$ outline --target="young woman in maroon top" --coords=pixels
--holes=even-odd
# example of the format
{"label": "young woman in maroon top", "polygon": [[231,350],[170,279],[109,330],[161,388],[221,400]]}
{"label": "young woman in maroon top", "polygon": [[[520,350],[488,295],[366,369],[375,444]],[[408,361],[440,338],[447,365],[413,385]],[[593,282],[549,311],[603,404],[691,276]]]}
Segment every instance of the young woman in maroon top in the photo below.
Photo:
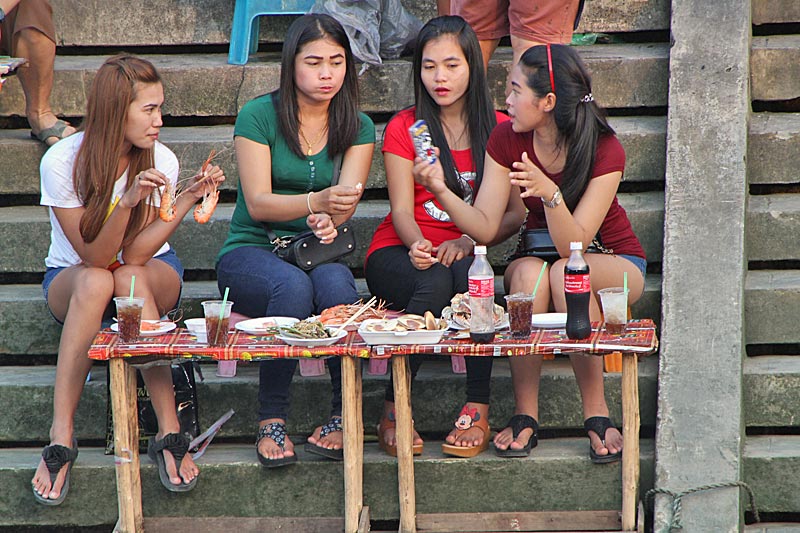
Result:
{"label": "young woman in maroon top", "polygon": [[[534,313],[566,310],[563,286],[563,272],[571,241],[581,241],[586,248],[599,233],[603,246],[614,253],[592,253],[584,255],[591,271],[592,294],[589,311],[592,321],[601,318],[596,292],[605,287],[622,285],[624,271],[628,274],[629,303],[636,302],[643,292],[646,257],[616,196],[624,168],[624,151],[592,95],[590,77],[576,51],[568,46],[552,45],[529,48],[510,74],[511,92],[506,100],[511,121],[495,127],[488,142],[483,181],[474,205],[466,204],[448,190],[439,169],[417,158],[413,172],[418,183],[429,189],[458,226],[476,240],[485,242],[510,237],[524,220],[526,229],[547,228],[562,259],[548,266],[534,304]],[[590,456],[594,462],[611,462],[621,458],[622,436],[609,419],[604,395],[602,358],[576,355],[570,357],[581,393],[585,423],[591,446]],[[514,418],[493,440],[499,456],[525,456],[536,443],[539,380],[542,356],[511,358],[516,405]],[[505,271],[506,293],[531,292],[544,261],[534,257],[517,257]]]}

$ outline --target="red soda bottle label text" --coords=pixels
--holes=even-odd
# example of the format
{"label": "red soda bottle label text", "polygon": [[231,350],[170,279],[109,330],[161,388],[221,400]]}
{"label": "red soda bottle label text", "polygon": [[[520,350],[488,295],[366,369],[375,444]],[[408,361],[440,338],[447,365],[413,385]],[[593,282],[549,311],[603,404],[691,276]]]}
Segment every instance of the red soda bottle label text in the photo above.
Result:
{"label": "red soda bottle label text", "polygon": [[494,297],[494,278],[470,278],[468,281],[468,289],[470,297]]}
{"label": "red soda bottle label text", "polygon": [[564,289],[566,293],[585,293],[591,291],[590,276],[587,272],[586,274],[565,274],[564,281]]}

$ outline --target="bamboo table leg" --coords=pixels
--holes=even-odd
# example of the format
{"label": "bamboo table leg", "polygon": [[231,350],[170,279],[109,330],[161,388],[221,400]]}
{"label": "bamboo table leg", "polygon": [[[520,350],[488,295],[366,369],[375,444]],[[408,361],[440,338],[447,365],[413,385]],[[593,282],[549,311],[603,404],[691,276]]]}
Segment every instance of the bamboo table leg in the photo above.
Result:
{"label": "bamboo table leg", "polygon": [[136,533],[145,531],[142,508],[140,468],[138,446],[139,437],[135,370],[121,358],[114,358],[109,361],[110,383],[114,432],[115,463],[119,516],[115,531],[126,533]]}
{"label": "bamboo table leg", "polygon": [[640,459],[639,442],[640,417],[639,404],[638,375],[638,359],[636,353],[624,352],[622,358],[622,390],[623,436],[622,479],[622,531],[632,531],[636,529],[636,513],[638,496]]}
{"label": "bamboo table leg", "polygon": [[398,484],[400,515],[400,522],[399,533],[416,533],[415,489],[413,457],[413,430],[410,391],[410,374],[407,355],[393,356],[392,361],[394,389],[398,470]]}
{"label": "bamboo table leg", "polygon": [[359,517],[363,503],[363,433],[361,361],[357,357],[342,356],[341,361],[342,368],[343,414],[343,433],[345,504],[345,533],[356,533],[359,529]]}

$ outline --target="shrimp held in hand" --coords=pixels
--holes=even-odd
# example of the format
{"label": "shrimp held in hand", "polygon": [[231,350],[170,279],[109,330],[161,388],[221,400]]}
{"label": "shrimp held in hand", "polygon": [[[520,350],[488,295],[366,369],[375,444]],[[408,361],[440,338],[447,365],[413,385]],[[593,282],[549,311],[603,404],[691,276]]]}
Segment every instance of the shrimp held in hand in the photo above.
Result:
{"label": "shrimp held in hand", "polygon": [[162,194],[159,212],[160,219],[166,222],[170,222],[174,220],[176,216],[175,204],[177,199],[175,188],[170,181],[167,181],[164,186],[164,190]]}
{"label": "shrimp held in hand", "polygon": [[[203,199],[200,205],[195,207],[193,215],[197,222],[203,224],[208,222],[216,207],[219,197],[219,191],[216,182],[204,184],[204,190]],[[202,166],[200,174],[204,176],[211,162],[216,155],[216,151],[212,149],[207,159]]]}

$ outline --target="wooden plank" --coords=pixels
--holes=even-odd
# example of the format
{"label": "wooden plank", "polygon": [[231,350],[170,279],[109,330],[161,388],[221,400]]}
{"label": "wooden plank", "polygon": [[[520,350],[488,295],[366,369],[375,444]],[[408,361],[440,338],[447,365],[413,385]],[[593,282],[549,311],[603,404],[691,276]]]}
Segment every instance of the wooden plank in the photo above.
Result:
{"label": "wooden plank", "polygon": [[571,531],[620,531],[621,524],[619,511],[608,510],[598,511],[556,511],[522,512],[472,513],[442,513],[417,515],[418,531],[435,533],[474,532],[492,532]]}
{"label": "wooden plank", "polygon": [[362,508],[358,526],[358,533],[369,533],[371,529],[369,507],[367,506],[362,507]]}
{"label": "wooden plank", "polygon": [[109,361],[110,382],[114,432],[114,446],[119,517],[114,531],[122,533],[136,533],[144,531],[144,525],[142,507],[140,468],[138,446],[138,420],[135,370],[122,359],[116,358]]}
{"label": "wooden plank", "polygon": [[638,377],[638,359],[636,354],[630,353],[624,353],[622,357],[622,380],[621,389],[623,420],[622,494],[622,529],[627,530],[634,530],[636,526],[636,514],[638,498],[639,480],[639,465],[640,461],[639,444],[640,415],[639,404]]}
{"label": "wooden plank", "polygon": [[341,517],[224,517],[198,517],[184,516],[182,517],[157,517],[144,519],[147,533],[217,533],[221,531],[234,531],[238,533],[262,533],[268,531],[278,531],[312,533],[329,533],[333,531],[343,531],[344,521]]}
{"label": "wooden plank", "polygon": [[341,357],[342,373],[343,413],[344,481],[345,501],[344,532],[349,533],[356,533],[359,529],[359,516],[362,508],[363,492],[363,426],[361,418],[362,405],[361,407],[362,387],[360,360],[353,357]]}
{"label": "wooden plank", "polygon": [[411,411],[410,372],[407,355],[393,356],[392,361],[395,405],[398,472],[398,485],[400,516],[399,533],[412,533],[416,531],[415,517],[416,513],[413,456],[413,425]]}

